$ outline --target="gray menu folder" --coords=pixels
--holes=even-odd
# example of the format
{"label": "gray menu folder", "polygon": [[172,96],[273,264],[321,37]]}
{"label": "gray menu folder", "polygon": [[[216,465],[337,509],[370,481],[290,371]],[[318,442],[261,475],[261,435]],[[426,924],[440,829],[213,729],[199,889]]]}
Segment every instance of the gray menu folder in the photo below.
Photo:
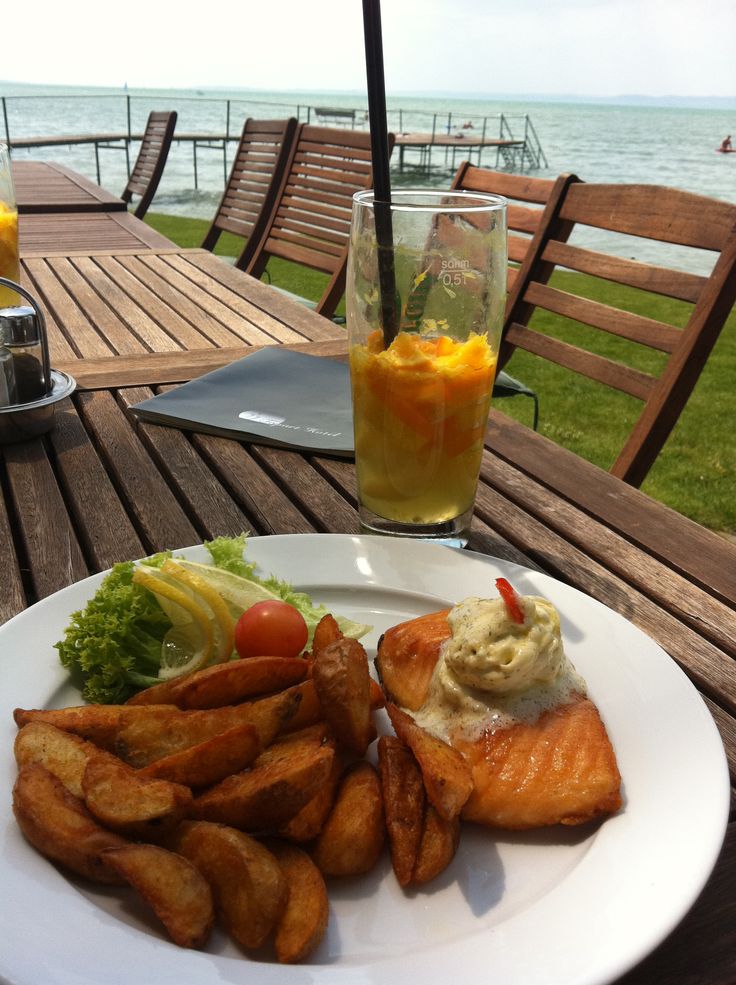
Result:
{"label": "gray menu folder", "polygon": [[132,409],[144,421],[275,446],[342,456],[352,456],[354,452],[351,394],[348,364],[275,347],[268,347],[162,394],[135,405]]}

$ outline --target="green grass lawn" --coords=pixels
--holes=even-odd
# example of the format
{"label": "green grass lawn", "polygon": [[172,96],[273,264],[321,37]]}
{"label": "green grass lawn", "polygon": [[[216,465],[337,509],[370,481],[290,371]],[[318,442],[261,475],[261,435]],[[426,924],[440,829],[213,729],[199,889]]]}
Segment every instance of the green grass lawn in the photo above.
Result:
{"label": "green grass lawn", "polygon": [[[735,535],[736,531],[736,311],[732,313],[680,419],[641,488],[645,492],[709,528]],[[639,413],[640,402],[555,366],[529,354],[517,350],[506,369],[535,390],[540,398],[540,432],[585,458],[609,469]],[[649,372],[657,372],[664,359],[663,355],[633,343],[541,313],[532,324],[567,341],[586,345],[592,337],[596,352]],[[610,284],[604,285],[585,278],[587,296],[645,315],[683,325],[690,306]],[[267,268],[271,282],[305,298],[318,300],[328,278],[280,260],[272,260]],[[149,213],[145,221],[182,247],[200,246],[209,224],[205,221]],[[532,405],[527,397],[499,399],[495,406],[513,417],[531,425]],[[243,241],[223,233],[214,252],[225,257],[237,256]],[[579,286],[582,275],[558,272],[552,282],[563,289],[569,277]]]}

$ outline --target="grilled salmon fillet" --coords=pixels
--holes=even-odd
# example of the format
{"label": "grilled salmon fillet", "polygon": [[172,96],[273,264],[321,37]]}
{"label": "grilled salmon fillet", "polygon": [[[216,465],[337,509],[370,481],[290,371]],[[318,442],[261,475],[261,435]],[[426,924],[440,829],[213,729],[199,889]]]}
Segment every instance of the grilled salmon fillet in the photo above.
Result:
{"label": "grilled salmon fillet", "polygon": [[[474,788],[461,813],[464,819],[503,829],[528,829],[561,823],[573,826],[616,811],[621,807],[621,779],[612,745],[594,702],[579,693],[566,703],[546,711],[534,722],[521,722],[468,738],[458,728],[448,739],[471,766]],[[401,623],[385,633],[379,644],[376,665],[386,696],[410,713],[419,710],[425,702],[443,641],[450,636],[446,610]]]}

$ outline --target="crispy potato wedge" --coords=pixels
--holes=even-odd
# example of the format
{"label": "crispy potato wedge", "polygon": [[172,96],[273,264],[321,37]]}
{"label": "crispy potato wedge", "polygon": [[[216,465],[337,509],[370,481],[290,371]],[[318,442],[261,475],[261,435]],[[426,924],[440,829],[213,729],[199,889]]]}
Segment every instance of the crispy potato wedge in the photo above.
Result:
{"label": "crispy potato wedge", "polygon": [[171,939],[181,947],[199,948],[205,945],[214,922],[214,901],[209,884],[197,868],[187,859],[163,848],[147,844],[131,844],[120,847],[107,849],[103,852],[104,861],[133,887],[151,908],[162,923]]}
{"label": "crispy potato wedge", "polygon": [[204,742],[238,725],[251,724],[256,728],[262,746],[268,745],[295,711],[300,700],[299,695],[288,690],[275,695],[248,703],[205,710],[182,710],[172,706],[149,705],[135,706],[124,706],[119,727],[115,736],[114,750],[124,761],[137,768],[144,767],[158,760]]}
{"label": "crispy potato wedge", "polygon": [[38,764],[29,764],[21,767],[13,792],[13,809],[19,826],[25,837],[42,855],[95,882],[122,886],[124,879],[104,860],[104,849],[119,847],[128,844],[123,838],[100,826],[79,799],[73,796],[53,773]]}
{"label": "crispy potato wedge", "polygon": [[335,753],[330,744],[323,744],[310,737],[275,743],[258,757],[250,769],[228,777],[196,798],[190,812],[193,818],[224,823],[246,831],[256,832],[276,830],[290,819],[310,801],[330,774]]}
{"label": "crispy potato wedge", "polygon": [[374,767],[368,761],[359,761],[349,768],[341,783],[332,809],[315,843],[312,853],[312,859],[325,876],[353,876],[370,871],[379,859],[385,840],[384,810],[379,778]]}
{"label": "crispy potato wedge", "polygon": [[180,682],[191,675],[185,675],[180,678],[173,678],[154,684],[139,691],[133,695],[125,702],[126,706],[138,706],[154,704],[166,704],[177,705],[173,698],[173,694]]}
{"label": "crispy potato wedge", "polygon": [[417,884],[426,884],[442,873],[454,858],[459,843],[460,833],[460,819],[458,815],[451,820],[446,820],[440,816],[432,804],[427,804],[421,841],[411,881]]}
{"label": "crispy potato wedge", "polygon": [[165,702],[174,704],[181,709],[208,709],[237,704],[249,698],[280,691],[303,680],[308,671],[308,662],[301,658],[285,658],[274,656],[262,656],[241,660],[234,660],[212,666],[170,681],[163,682],[138,693],[127,703],[137,705]]}
{"label": "crispy potato wedge", "polygon": [[58,777],[69,791],[78,798],[83,799],[82,780],[87,763],[92,758],[113,758],[111,754],[104,751],[92,743],[71,732],[66,732],[42,721],[32,721],[22,727],[17,734],[14,745],[14,754],[19,767],[33,763],[39,764]]}
{"label": "crispy potato wedge", "polygon": [[428,799],[445,820],[450,820],[458,815],[473,790],[473,781],[470,767],[462,756],[449,745],[418,726],[410,716],[389,702],[386,707],[397,736],[411,749],[420,767]]}
{"label": "crispy potato wedge", "polygon": [[326,886],[322,874],[305,851],[293,845],[269,842],[267,846],[276,859],[285,877],[288,888],[288,898],[285,910],[277,924],[274,943],[277,960],[281,963],[295,963],[308,957],[319,945],[327,928],[329,913],[329,904]]}
{"label": "crispy potato wedge", "polygon": [[312,647],[312,655],[313,657],[329,645],[339,640],[345,638],[336,620],[330,613],[321,618],[315,629],[313,636]]}
{"label": "crispy potato wedge", "polygon": [[241,659],[204,669],[181,681],[175,690],[173,700],[181,708],[202,709],[236,704],[248,698],[280,691],[303,680],[307,674],[308,662],[301,658],[286,658],[274,656],[262,656],[246,659]]}
{"label": "crispy potato wedge", "polygon": [[371,697],[370,676],[366,651],[357,640],[342,637],[316,653],[312,665],[312,676],[323,714],[333,730],[338,742],[356,755],[363,756],[376,734],[371,718]]}
{"label": "crispy potato wedge", "polygon": [[174,827],[186,815],[194,799],[189,787],[158,779],[146,779],[122,762],[92,758],[86,765],[82,783],[85,804],[90,813],[106,827],[132,838],[157,840]]}
{"label": "crispy potato wedge", "polygon": [[14,719],[19,728],[31,722],[43,722],[54,726],[64,731],[71,732],[89,740],[99,746],[112,750],[116,734],[120,725],[121,705],[85,705],[53,710],[40,710],[14,709]]}
{"label": "crispy potato wedge", "polygon": [[227,930],[236,942],[244,949],[258,948],[264,944],[276,926],[287,906],[288,886],[283,871],[272,854],[253,838],[228,826],[204,821],[185,821],[177,830],[172,847],[195,865],[211,886],[217,910]]}
{"label": "crispy potato wedge", "polygon": [[166,780],[191,787],[203,787],[216,783],[228,776],[244,769],[254,761],[262,750],[260,739],[254,724],[244,723],[212,737],[204,742],[157,760],[138,771],[138,775],[145,778]]}
{"label": "crispy potato wedge", "polygon": [[277,736],[291,727],[294,720],[298,716],[302,701],[301,684],[286,689],[280,693],[237,706],[240,714],[240,721],[252,723],[258,732],[263,749],[269,746]]}
{"label": "crispy potato wedge", "polygon": [[283,732],[295,732],[323,720],[323,714],[314,681],[310,678],[290,689],[294,693],[299,695],[299,704],[293,716],[285,724]]}
{"label": "crispy potato wedge", "polygon": [[344,767],[340,755],[335,755],[329,775],[313,797],[288,821],[278,829],[278,835],[290,841],[300,843],[310,842],[318,836],[332,808]]}
{"label": "crispy potato wedge", "polygon": [[[324,718],[314,681],[309,679],[290,689],[300,695],[300,703],[294,715],[286,722],[283,731],[287,732],[296,731],[316,723]],[[384,707],[385,697],[379,684],[370,678],[370,705],[372,710]]]}
{"label": "crispy potato wedge", "polygon": [[378,765],[383,797],[386,823],[394,872],[400,885],[405,888],[412,880],[417,862],[423,832],[426,798],[421,772],[413,754],[407,745],[395,736],[381,736],[378,741]]}
{"label": "crispy potato wedge", "polygon": [[144,767],[155,761],[204,742],[213,736],[233,727],[237,722],[230,713],[233,709],[225,708],[208,711],[183,711],[173,706],[143,705],[128,707],[128,711],[141,713],[124,716],[115,738],[115,752],[128,764],[137,768]]}

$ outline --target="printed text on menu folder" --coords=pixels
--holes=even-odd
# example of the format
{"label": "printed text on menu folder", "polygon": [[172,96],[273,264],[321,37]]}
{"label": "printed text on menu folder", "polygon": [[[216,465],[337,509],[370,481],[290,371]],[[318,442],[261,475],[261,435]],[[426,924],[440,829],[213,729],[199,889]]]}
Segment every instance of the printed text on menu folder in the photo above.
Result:
{"label": "printed text on menu folder", "polygon": [[276,446],[351,457],[354,452],[351,393],[348,367],[345,363],[270,346],[165,393],[139,403],[132,408],[143,421]]}

